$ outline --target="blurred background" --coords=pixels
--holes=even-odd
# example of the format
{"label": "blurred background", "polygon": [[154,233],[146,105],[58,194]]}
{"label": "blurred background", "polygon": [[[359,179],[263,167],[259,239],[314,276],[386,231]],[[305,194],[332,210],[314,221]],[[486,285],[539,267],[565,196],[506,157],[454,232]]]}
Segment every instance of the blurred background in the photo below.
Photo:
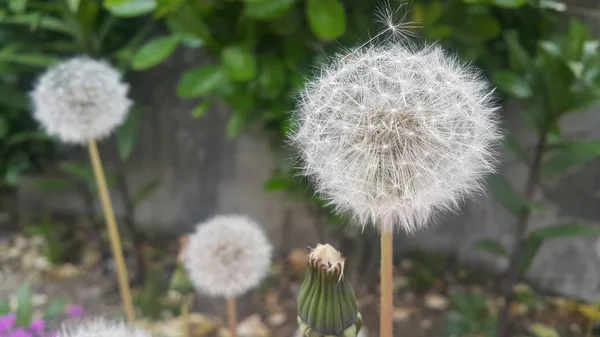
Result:
{"label": "blurred background", "polygon": [[[396,19],[405,21],[406,38],[419,44],[437,41],[466,62],[480,68],[497,89],[506,137],[500,171],[489,178],[488,192],[464,205],[459,212],[438,217],[425,231],[397,236],[395,284],[397,336],[495,336],[497,313],[508,293],[502,281],[513,274],[519,282],[512,289],[513,336],[600,336],[600,150],[600,6],[597,0],[414,0],[410,1],[344,0],[0,0],[0,302],[0,314],[21,302],[35,309],[81,306],[86,315],[120,313],[112,262],[92,173],[85,149],[64,145],[44,135],[32,119],[29,95],[36,77],[48,67],[71,56],[87,54],[110,62],[124,72],[135,104],[127,120],[112,137],[100,143],[120,225],[137,304],[143,318],[166,334],[176,336],[182,293],[172,287],[182,238],[200,221],[219,213],[244,213],[263,224],[275,248],[275,261],[270,275],[260,289],[246,296],[239,309],[246,336],[292,336],[296,330],[295,298],[305,265],[305,246],[328,241],[348,256],[348,274],[358,293],[368,336],[377,334],[378,234],[368,227],[365,231],[331,212],[296,173],[291,153],[285,145],[295,93],[330,55],[361,44],[386,28],[376,13],[383,8],[399,9]],[[200,297],[194,307],[194,336],[221,334],[219,317],[225,310],[222,302]]]}

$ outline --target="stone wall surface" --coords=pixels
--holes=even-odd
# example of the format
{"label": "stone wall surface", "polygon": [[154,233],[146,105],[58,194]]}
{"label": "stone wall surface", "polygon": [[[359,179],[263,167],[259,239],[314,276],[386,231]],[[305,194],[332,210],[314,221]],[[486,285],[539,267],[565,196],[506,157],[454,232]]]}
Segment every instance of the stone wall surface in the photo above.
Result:
{"label": "stone wall surface", "polygon": [[[149,113],[143,117],[138,145],[127,167],[128,180],[135,190],[151,179],[159,178],[161,183],[157,191],[141,206],[136,215],[141,226],[148,230],[157,229],[183,233],[191,230],[196,222],[214,214],[225,212],[246,213],[263,224],[277,249],[306,246],[318,240],[314,224],[316,220],[302,203],[292,201],[283,194],[265,192],[261,186],[270,174],[272,160],[266,140],[254,134],[246,134],[229,141],[225,135],[227,112],[223,106],[217,106],[200,119],[192,119],[189,114],[195,102],[176,98],[175,89],[182,70],[198,65],[203,56],[187,51],[179,51],[166,63],[154,69],[133,75],[131,79],[135,99],[149,107]],[[396,248],[401,251],[417,248],[455,253],[463,263],[484,264],[497,271],[506,266],[504,262],[474,251],[472,244],[483,236],[497,238],[509,247],[513,246],[514,218],[487,196],[480,196],[466,205],[456,214],[444,215],[425,231],[398,237]],[[593,238],[573,238],[547,242],[542,248],[530,272],[530,278],[548,289],[589,300],[600,299],[600,240]],[[600,161],[596,161],[544,184],[537,194],[546,206],[532,217],[530,229],[572,221],[582,221],[595,225],[600,224]],[[83,206],[79,197],[69,193],[49,195],[34,188],[30,181],[25,180],[20,188],[19,207],[23,215],[33,216],[43,210],[82,212]],[[600,138],[600,108],[570,116],[563,123],[563,133],[574,138]],[[531,150],[533,140],[530,132],[520,121],[518,107],[510,104],[504,110],[507,130]],[[501,170],[518,190],[522,189],[528,169],[509,154],[504,154]],[[102,148],[108,170],[114,166],[114,153],[105,141]],[[116,211],[122,214],[122,203],[115,194]]]}

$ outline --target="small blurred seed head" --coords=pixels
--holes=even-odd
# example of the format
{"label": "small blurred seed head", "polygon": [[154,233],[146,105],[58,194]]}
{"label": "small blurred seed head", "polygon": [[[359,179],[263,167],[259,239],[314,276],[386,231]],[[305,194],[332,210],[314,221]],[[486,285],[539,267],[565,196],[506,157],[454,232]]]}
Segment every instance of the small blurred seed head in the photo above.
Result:
{"label": "small blurred seed head", "polygon": [[128,85],[121,81],[121,74],[107,63],[86,57],[76,57],[49,68],[39,79],[31,95],[34,107],[34,117],[43,127],[48,134],[57,137],[63,142],[80,144],[84,143],[89,139],[101,139],[107,136],[123,122],[132,103],[127,97]]}
{"label": "small blurred seed head", "polygon": [[424,226],[435,211],[456,208],[460,202],[474,192],[480,191],[486,173],[493,171],[495,162],[495,146],[501,137],[491,88],[475,69],[466,66],[434,44],[420,49],[395,40],[375,46],[364,45],[346,54],[334,57],[306,87],[300,94],[295,115],[295,130],[290,141],[300,152],[304,173],[311,178],[316,191],[340,212],[354,215],[362,226],[371,223],[385,231],[399,230],[412,231]]}
{"label": "small blurred seed head", "polygon": [[64,324],[61,328],[57,335],[59,337],[151,337],[151,334],[141,328],[121,322],[114,321],[101,318],[90,319],[79,324]]}
{"label": "small blurred seed head", "polygon": [[214,296],[236,297],[257,286],[268,272],[271,262],[272,247],[264,232],[258,224],[244,216],[234,215],[225,215],[215,217],[205,222],[198,224],[196,232],[189,237],[184,256],[185,266],[191,280],[199,292]]}

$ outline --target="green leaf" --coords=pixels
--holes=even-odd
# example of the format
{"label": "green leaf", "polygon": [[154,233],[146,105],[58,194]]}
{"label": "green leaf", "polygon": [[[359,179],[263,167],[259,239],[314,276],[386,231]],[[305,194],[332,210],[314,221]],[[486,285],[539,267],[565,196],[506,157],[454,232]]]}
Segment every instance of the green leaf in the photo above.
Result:
{"label": "green leaf", "polygon": [[24,12],[27,6],[27,0],[10,0],[9,2],[9,6],[10,10],[16,13],[20,13],[19,14]]}
{"label": "green leaf", "polygon": [[10,313],[10,302],[7,300],[0,300],[0,315],[5,315],[9,313]]}
{"label": "green leaf", "polygon": [[143,186],[133,195],[132,200],[134,207],[136,207],[142,202],[148,198],[156,189],[160,184],[160,180],[152,180]]}
{"label": "green leaf", "polygon": [[586,140],[582,141],[573,141],[561,145],[561,147],[551,152],[551,155],[547,162],[544,163],[542,169],[542,174],[545,178],[550,177],[563,172],[573,167],[583,165],[592,160],[600,156],[600,140]]}
{"label": "green leaf", "polygon": [[537,253],[543,242],[544,241],[540,239],[535,237],[530,236],[524,241],[521,256],[518,262],[517,267],[519,278],[524,278],[527,274],[531,265],[533,262]]}
{"label": "green leaf", "polygon": [[274,58],[268,58],[264,61],[259,73],[258,81],[265,96],[269,98],[275,98],[281,93],[284,88],[286,80],[286,70],[285,66],[283,62],[273,57]]}
{"label": "green leaf", "polygon": [[479,240],[475,243],[475,249],[480,250],[478,251],[486,252],[495,256],[500,257],[508,257],[509,253],[505,247],[499,241],[492,239],[487,238]]}
{"label": "green leaf", "polygon": [[191,112],[192,118],[197,119],[203,116],[204,116],[211,106],[212,102],[207,100],[198,104]]}
{"label": "green leaf", "polygon": [[47,177],[49,178],[38,178],[34,181],[36,188],[47,191],[57,192],[71,190],[75,189],[75,185],[72,179],[62,178],[53,178]]}
{"label": "green leaf", "polygon": [[12,146],[17,145],[24,142],[31,141],[50,141],[50,137],[46,133],[39,131],[30,131],[28,132],[21,132],[13,135],[7,140],[8,145]]}
{"label": "green leaf", "polygon": [[514,215],[518,215],[526,209],[527,205],[527,201],[521,196],[515,192],[512,186],[503,176],[498,174],[494,174],[489,178],[488,182],[491,193],[494,199],[501,204],[510,212]]}
{"label": "green leaf", "polygon": [[[60,166],[61,170],[69,174],[74,177],[79,179],[86,183],[90,190],[95,192],[97,190],[95,176],[92,167],[86,164],[75,162],[63,162]],[[116,177],[112,174],[106,172],[106,177],[107,183],[109,187],[113,186],[116,182]]]}
{"label": "green leaf", "polygon": [[569,224],[564,224],[541,228],[531,232],[528,236],[533,237],[543,240],[548,239],[553,239],[577,236],[596,236],[600,235],[600,229],[599,227],[578,223],[567,223]]}
{"label": "green leaf", "polygon": [[55,64],[59,62],[59,58],[53,56],[49,56],[41,54],[25,53],[18,53],[13,54],[7,53],[0,53],[0,61],[5,62],[10,62],[28,66],[46,68]]}
{"label": "green leaf", "polygon": [[278,177],[273,177],[266,181],[263,186],[265,190],[270,191],[278,191],[285,190],[289,185],[289,180],[284,178]]}
{"label": "green leaf", "polygon": [[528,1],[526,0],[493,0],[492,2],[495,6],[507,8],[518,8],[527,5]]}
{"label": "green leaf", "polygon": [[93,186],[94,186],[95,178],[93,170],[89,165],[81,163],[73,162],[65,162],[60,165],[61,170],[67,173],[84,181]]}
{"label": "green leaf", "polygon": [[156,0],[104,0],[104,7],[115,16],[124,17],[134,17],[143,15],[151,13],[155,9],[157,5]]}
{"label": "green leaf", "polygon": [[511,152],[520,160],[525,163],[527,163],[529,159],[527,153],[515,138],[515,137],[511,135],[507,135],[504,141],[504,146]]}
{"label": "green leaf", "polygon": [[43,319],[47,321],[51,321],[57,319],[64,314],[65,311],[68,303],[67,300],[63,299],[56,299],[51,302],[43,316]]}
{"label": "green leaf", "polygon": [[245,125],[245,120],[241,113],[234,113],[229,119],[227,125],[226,130],[227,128],[227,137],[231,139],[236,137],[241,131],[242,130],[244,125]]}
{"label": "green leaf", "polygon": [[497,19],[489,15],[478,15],[474,16],[468,16],[467,18],[461,26],[455,28],[456,36],[461,42],[469,44],[480,44],[496,38],[502,31],[501,26]]}
{"label": "green leaf", "polygon": [[29,284],[26,283],[18,289],[16,296],[17,307],[16,312],[16,320],[15,325],[21,327],[28,327],[31,322],[34,312],[34,307],[32,297],[32,292]]}
{"label": "green leaf", "polygon": [[339,0],[308,0],[306,9],[309,25],[312,31],[319,37],[325,40],[332,40],[342,36],[346,30],[346,17],[345,10],[342,4]]}
{"label": "green leaf", "polygon": [[504,33],[504,39],[507,45],[509,54],[509,60],[511,67],[516,70],[520,70],[527,69],[530,63],[530,59],[529,55],[525,49],[521,45],[517,31],[512,30]]}
{"label": "green leaf", "polygon": [[269,20],[277,18],[283,16],[294,4],[296,0],[267,0],[259,2],[245,2],[244,15],[250,18],[260,20]]}
{"label": "green leaf", "polygon": [[527,98],[532,96],[532,91],[529,85],[519,76],[515,73],[507,70],[502,70],[498,71],[495,71],[492,75],[493,80],[498,87],[504,91],[517,98]]}
{"label": "green leaf", "polygon": [[175,50],[179,42],[179,38],[176,36],[163,36],[149,41],[138,49],[133,58],[132,63],[133,69],[138,70],[148,69],[160,63],[169,57]]}
{"label": "green leaf", "polygon": [[190,70],[185,72],[178,86],[177,91],[178,95],[185,98],[190,98],[205,95],[213,92],[227,83],[227,75],[224,69],[219,65],[209,65]]}
{"label": "green leaf", "polygon": [[221,52],[221,61],[230,79],[241,82],[253,79],[256,75],[257,71],[256,60],[255,56],[249,48],[241,45],[234,45],[224,48]]}
{"label": "green leaf", "polygon": [[67,4],[71,12],[76,13],[78,12],[81,0],[67,0]]}
{"label": "green leaf", "polygon": [[117,141],[119,157],[124,161],[128,160],[130,157],[134,147],[137,140],[138,131],[139,127],[139,115],[135,113],[130,113],[127,118],[125,122],[118,128],[117,133]]}
{"label": "green leaf", "polygon": [[565,55],[568,60],[580,60],[582,56],[585,41],[590,39],[588,31],[585,25],[580,21],[575,19],[571,19],[570,22],[569,33],[566,42],[565,51]]}

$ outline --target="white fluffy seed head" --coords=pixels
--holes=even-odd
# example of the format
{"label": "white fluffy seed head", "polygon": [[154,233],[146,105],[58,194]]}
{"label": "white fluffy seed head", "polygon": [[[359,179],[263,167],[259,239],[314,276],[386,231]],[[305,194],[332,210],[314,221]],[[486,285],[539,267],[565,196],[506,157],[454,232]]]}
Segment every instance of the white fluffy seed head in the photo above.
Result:
{"label": "white fluffy seed head", "polygon": [[438,210],[455,208],[466,196],[481,189],[485,173],[493,170],[496,144],[501,137],[491,90],[476,70],[462,64],[454,57],[448,56],[439,46],[431,45],[419,49],[396,42],[373,46],[363,46],[345,55],[338,55],[311,81],[300,95],[294,117],[296,129],[290,140],[299,150],[304,171],[313,180],[316,191],[340,212],[354,215],[362,226],[372,222],[381,230],[388,231],[399,230],[412,231],[426,225],[429,218]]}
{"label": "white fluffy seed head", "polygon": [[43,127],[49,135],[56,136],[63,142],[80,144],[84,143],[89,139],[101,139],[107,136],[118,126],[123,122],[132,103],[127,97],[128,85],[121,80],[121,74],[107,63],[86,57],[76,57],[48,69],[39,79],[31,95],[34,107],[34,117]]}
{"label": "white fluffy seed head", "polygon": [[141,328],[121,322],[113,321],[101,318],[96,318],[77,324],[69,324],[63,325],[57,335],[57,337],[151,337],[151,334]]}
{"label": "white fluffy seed head", "polygon": [[185,249],[184,262],[190,278],[199,292],[214,296],[236,297],[257,286],[268,272],[271,262],[272,247],[264,232],[259,225],[245,216],[235,215],[227,215],[223,216],[217,216],[203,223],[198,224],[196,232],[190,236]]}

